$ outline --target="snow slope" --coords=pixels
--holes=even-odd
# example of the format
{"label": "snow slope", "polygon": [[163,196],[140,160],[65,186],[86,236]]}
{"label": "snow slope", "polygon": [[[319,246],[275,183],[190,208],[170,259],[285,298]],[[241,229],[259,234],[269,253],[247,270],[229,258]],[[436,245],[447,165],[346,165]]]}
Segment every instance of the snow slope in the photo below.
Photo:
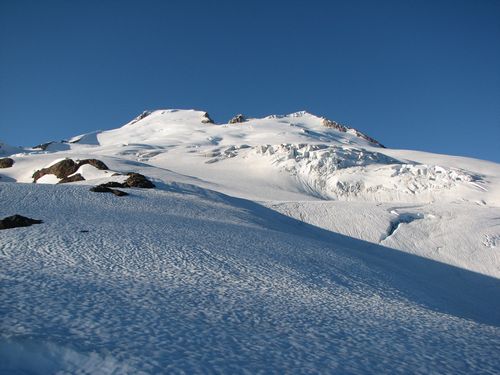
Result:
{"label": "snow slope", "polygon": [[1,215],[17,213],[45,220],[41,225],[2,231],[0,238],[1,273],[0,318],[2,337],[0,344],[0,372],[45,374],[59,371],[110,374],[133,373],[255,373],[260,372],[325,373],[494,373],[500,368],[498,349],[500,342],[500,280],[329,232],[286,217],[251,201],[233,198],[191,185],[169,184],[158,190],[131,190],[129,198],[91,192],[84,186],[17,184],[1,183],[0,187]]}
{"label": "snow slope", "polygon": [[[282,208],[280,212],[325,228],[379,244],[398,215],[390,213],[392,207],[415,206],[423,219],[401,224],[396,234],[383,242],[387,246],[500,278],[500,228],[495,218],[500,216],[500,166],[494,163],[467,158],[384,148],[376,141],[358,131],[306,112],[298,112],[283,116],[275,115],[233,124],[213,124],[205,112],[190,110],[159,110],[152,112],[145,112],[119,129],[95,132],[74,137],[67,142],[50,144],[45,150],[27,149],[13,155],[14,168],[0,170],[4,181],[32,182],[34,172],[66,157],[74,159],[98,158],[110,166],[110,171],[99,171],[87,165],[81,173],[87,180],[76,184],[92,184],[119,179],[112,174],[133,171],[145,174],[159,182],[167,183],[173,181],[188,183],[235,196],[262,202],[268,207]],[[361,209],[336,211],[342,202],[364,202]],[[38,183],[55,183],[59,181],[54,175],[46,175]],[[358,212],[363,212],[374,220],[359,220]],[[312,211],[321,206],[318,214]]]}
{"label": "snow slope", "polygon": [[[1,147],[0,151],[15,160],[13,167],[0,169],[0,218],[16,213],[45,221],[41,225],[0,231],[0,373],[184,373],[426,373],[498,373],[500,338],[500,165],[474,159],[387,148],[359,131],[305,112],[254,119],[232,124],[214,124],[205,112],[190,110],[147,111],[119,129],[89,133],[34,148]],[[73,160],[98,159],[110,167],[106,171],[89,164],[82,165],[72,175],[79,174],[86,180],[59,185],[60,178],[50,173],[34,182],[33,173],[68,158]],[[128,197],[89,192],[89,185],[124,181],[128,172],[142,173],[157,185],[154,190],[128,189]]]}

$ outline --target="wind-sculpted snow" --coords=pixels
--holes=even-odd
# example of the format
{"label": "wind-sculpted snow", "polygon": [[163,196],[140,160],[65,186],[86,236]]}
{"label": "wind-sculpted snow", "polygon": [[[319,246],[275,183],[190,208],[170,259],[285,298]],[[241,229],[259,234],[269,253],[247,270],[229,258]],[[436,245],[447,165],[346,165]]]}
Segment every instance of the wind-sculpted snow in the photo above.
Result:
{"label": "wind-sculpted snow", "polygon": [[[37,148],[16,148],[0,143],[0,154],[13,160],[11,167],[0,169],[0,219],[17,214],[42,221],[34,226],[2,230],[0,236],[0,373],[17,374],[82,373],[120,374],[163,373],[384,373],[499,374],[500,322],[500,165],[486,161],[387,148],[354,128],[304,112],[255,119],[244,115],[241,122],[216,124],[206,112],[189,110],[146,111],[121,128],[84,134],[65,141],[44,143]],[[113,187],[126,187],[127,195],[101,194]],[[147,191],[132,186],[156,187]]]}
{"label": "wind-sculpted snow", "polygon": [[287,217],[248,200],[237,199],[191,185],[173,183],[162,186],[162,190],[130,190],[131,195],[123,198],[89,192],[86,186],[19,184],[0,183],[1,216],[19,213],[44,220],[37,226],[3,231],[0,240],[0,373],[100,373],[104,374],[175,373],[421,373],[462,374],[499,372],[498,348],[500,344],[500,283],[492,278],[326,231]]}

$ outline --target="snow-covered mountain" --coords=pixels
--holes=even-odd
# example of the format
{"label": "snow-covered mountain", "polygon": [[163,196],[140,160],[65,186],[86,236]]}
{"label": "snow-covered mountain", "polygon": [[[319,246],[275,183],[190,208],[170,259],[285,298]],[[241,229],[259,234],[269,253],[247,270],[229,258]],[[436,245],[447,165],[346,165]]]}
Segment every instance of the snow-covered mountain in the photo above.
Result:
{"label": "snow-covered mountain", "polygon": [[[369,373],[387,371],[422,373],[496,372],[500,365],[495,353],[500,342],[500,165],[474,159],[387,148],[363,132],[306,112],[256,119],[240,115],[224,124],[215,124],[206,112],[191,110],[161,110],[144,113],[118,129],[95,132],[23,149],[0,144],[0,157],[10,159],[0,171],[1,216],[21,214],[45,221],[41,225],[0,231],[3,285],[0,356],[8,370],[36,371],[25,366],[25,358],[48,357],[50,362],[36,363],[43,371],[108,368],[103,373],[172,372],[310,372]],[[128,198],[90,192],[89,185],[127,189]],[[156,189],[132,189],[142,176],[154,183]]]}
{"label": "snow-covered mountain", "polygon": [[[500,232],[494,221],[500,204],[500,166],[494,163],[465,158],[383,148],[380,143],[358,131],[303,111],[283,116],[272,115],[261,119],[238,117],[238,122],[215,125],[206,112],[191,110],[159,110],[152,112],[145,112],[121,128],[76,136],[65,142],[52,142],[11,155],[15,166],[0,171],[2,178],[12,181],[31,183],[35,172],[67,158],[78,160],[95,158],[104,162],[110,170],[100,170],[88,164],[82,166],[70,176],[79,174],[83,180],[75,184],[95,184],[111,181],[122,181],[123,177],[112,174],[137,171],[161,183],[181,182],[260,202],[287,215],[339,233],[431,258],[493,276],[500,277]],[[57,183],[62,179],[47,173],[36,183]],[[454,229],[468,227],[465,233]]]}

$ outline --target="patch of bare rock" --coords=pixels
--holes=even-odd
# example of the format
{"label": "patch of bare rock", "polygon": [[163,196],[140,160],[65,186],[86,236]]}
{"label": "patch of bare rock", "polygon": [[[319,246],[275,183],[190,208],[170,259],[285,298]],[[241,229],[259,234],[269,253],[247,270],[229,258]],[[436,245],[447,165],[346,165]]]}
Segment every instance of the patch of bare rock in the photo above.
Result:
{"label": "patch of bare rock", "polygon": [[52,174],[61,179],[60,183],[68,182],[81,181],[85,179],[79,174],[72,176],[79,168],[83,165],[89,164],[96,168],[100,170],[106,170],[110,169],[101,161],[97,159],[87,159],[81,160],[77,162],[71,159],[65,159],[49,167],[38,170],[34,173],[32,177],[35,182],[43,176],[48,174]]}
{"label": "patch of bare rock", "polygon": [[6,229],[10,229],[20,227],[25,227],[30,226],[34,224],[39,224],[43,222],[44,221],[40,220],[33,219],[19,215],[15,214],[17,215],[10,216],[0,220],[0,230]]}
{"label": "patch of bare rock", "polygon": [[203,115],[203,117],[201,121],[203,123],[210,124],[214,124],[214,121],[212,120],[207,112],[206,111]]}
{"label": "patch of bare rock", "polygon": [[233,124],[246,122],[247,120],[243,114],[238,114],[230,120],[229,119],[229,124]]}
{"label": "patch of bare rock", "polygon": [[129,195],[129,194],[123,191],[117,189],[113,189],[105,186],[103,185],[98,185],[96,186],[91,188],[90,191],[94,192],[103,193],[111,193],[117,196],[125,196]]}
{"label": "patch of bare rock", "polygon": [[[332,128],[344,133],[351,129],[335,121],[326,118],[322,118],[322,125],[328,128]],[[373,138],[355,129],[352,129],[357,137],[359,137],[366,140],[371,143],[383,148],[385,148],[386,147]]]}
{"label": "patch of bare rock", "polygon": [[7,158],[0,158],[0,168],[9,168],[13,166],[14,162],[14,160],[10,158],[6,157]]}
{"label": "patch of bare rock", "polygon": [[122,191],[114,188],[130,188],[134,187],[139,188],[154,188],[155,186],[152,182],[143,175],[138,173],[131,172],[126,175],[130,176],[123,182],[112,181],[92,187],[89,191],[96,192],[106,192],[111,193],[118,196],[125,196],[129,194]]}

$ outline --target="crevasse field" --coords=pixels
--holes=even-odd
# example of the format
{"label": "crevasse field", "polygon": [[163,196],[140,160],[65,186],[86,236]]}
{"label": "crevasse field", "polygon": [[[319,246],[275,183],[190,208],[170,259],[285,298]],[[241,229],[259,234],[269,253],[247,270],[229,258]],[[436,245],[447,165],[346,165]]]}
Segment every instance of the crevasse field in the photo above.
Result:
{"label": "crevasse field", "polygon": [[[14,159],[13,167],[0,169],[0,218],[17,214],[44,221],[40,225],[0,230],[0,373],[19,374],[294,373],[370,374],[375,373],[498,374],[500,366],[500,164],[459,157],[383,148],[379,143],[356,130],[304,112],[227,124],[213,124],[204,112],[185,110],[161,110],[145,113],[119,129],[92,133],[34,148],[18,148],[1,143],[0,156]],[[33,173],[67,159],[99,159],[109,168],[102,170],[86,163],[76,171],[83,180],[59,185],[60,178],[48,173],[33,183]],[[122,197],[89,191],[89,187],[112,181],[123,182],[127,172],[142,173],[157,185],[155,189],[123,188],[130,195]]]}

